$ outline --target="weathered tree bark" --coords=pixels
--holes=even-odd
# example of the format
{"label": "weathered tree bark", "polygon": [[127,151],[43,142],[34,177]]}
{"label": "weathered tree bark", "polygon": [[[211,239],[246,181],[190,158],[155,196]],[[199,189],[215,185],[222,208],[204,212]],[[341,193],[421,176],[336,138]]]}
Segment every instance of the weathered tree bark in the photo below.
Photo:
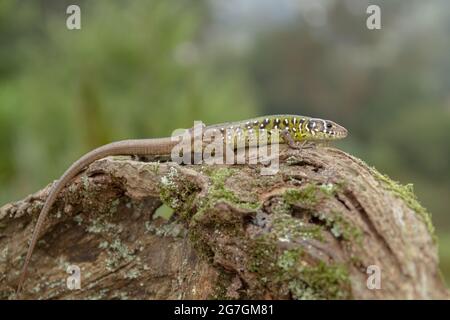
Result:
{"label": "weathered tree bark", "polygon": [[[418,203],[409,187],[400,186],[358,160],[337,149],[321,147],[299,151],[282,147],[279,172],[271,176],[260,175],[261,166],[236,165],[232,166],[180,165],[168,162],[139,162],[126,157],[111,157],[95,162],[62,191],[43,229],[30,266],[29,274],[21,298],[40,299],[209,299],[213,298],[250,299],[405,299],[423,299],[448,298],[448,293],[439,273],[437,250],[428,213]],[[0,299],[17,298],[14,293],[32,229],[49,190],[49,186],[23,200],[0,207]],[[81,269],[81,290],[69,290],[66,285],[68,265],[77,266]],[[174,212],[169,220],[157,216],[167,211],[169,206]],[[381,288],[377,289],[377,279],[381,280]]]}

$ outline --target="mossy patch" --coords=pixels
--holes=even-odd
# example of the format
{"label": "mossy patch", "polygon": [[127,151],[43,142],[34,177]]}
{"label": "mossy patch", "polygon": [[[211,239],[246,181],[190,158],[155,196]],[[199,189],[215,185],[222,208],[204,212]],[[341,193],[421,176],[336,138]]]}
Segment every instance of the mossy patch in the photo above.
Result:
{"label": "mossy patch", "polygon": [[348,241],[354,241],[360,244],[362,241],[363,234],[361,230],[346,220],[340,212],[333,211],[328,214],[319,212],[317,213],[313,213],[313,216],[323,222],[324,224],[330,231],[335,238],[341,238]]}
{"label": "mossy patch", "polygon": [[252,246],[248,268],[251,272],[258,273],[258,278],[261,288],[274,285],[285,290],[287,295],[288,293],[295,299],[345,299],[351,296],[349,279],[347,270],[344,265],[336,264],[327,264],[322,261],[318,261],[316,265],[309,265],[303,260],[304,252],[299,248],[281,251],[277,247],[268,235],[255,240]]}
{"label": "mossy patch", "polygon": [[189,230],[189,239],[197,253],[200,257],[210,262],[212,262],[214,256],[214,252],[208,242],[207,236],[205,235],[204,231],[199,228],[195,227],[194,227]]}
{"label": "mossy patch", "polygon": [[[318,212],[317,208],[320,202],[324,199],[334,197],[341,188],[341,185],[328,183],[319,185],[313,184],[309,184],[302,188],[294,188],[286,190],[282,197],[288,206],[300,207],[307,210],[306,213],[312,217],[316,218],[321,221],[323,225],[309,225],[309,232],[306,236],[321,240],[324,227],[330,231],[335,238],[343,238],[344,240],[361,242],[362,236],[362,231],[346,220],[341,213],[335,211],[328,213],[322,212]],[[289,235],[289,229],[298,231],[296,235],[298,236],[305,232],[308,232],[305,228],[305,224],[294,218],[289,219],[286,215],[283,224],[287,227],[284,229]]]}
{"label": "mossy patch", "polygon": [[249,271],[257,273],[263,277],[261,279],[264,283],[265,275],[270,275],[274,270],[276,259],[277,246],[275,244],[275,240],[270,238],[270,235],[265,235],[255,239],[250,243],[250,247],[249,254],[250,259],[247,266]]}
{"label": "mossy patch", "polygon": [[260,207],[261,204],[258,202],[252,202],[244,201],[237,197],[233,191],[229,190],[226,186],[226,182],[227,178],[231,177],[236,171],[235,169],[227,168],[210,168],[204,172],[209,176],[211,183],[208,189],[208,193],[205,200],[201,203],[196,214],[196,218],[200,218],[206,210],[211,208],[215,203],[222,200],[234,205],[239,208],[246,209],[254,210]]}
{"label": "mossy patch", "polygon": [[309,184],[305,187],[300,189],[294,189],[294,188],[286,190],[283,196],[287,204],[292,205],[299,205],[306,207],[312,207],[316,205],[319,199],[317,195],[318,187],[313,184]]}
{"label": "mossy patch", "polygon": [[292,267],[299,276],[289,282],[289,288],[294,298],[299,300],[336,299],[347,299],[351,297],[348,273],[345,267],[341,265],[328,265],[321,261],[320,261],[317,266],[294,266]]}
{"label": "mossy patch", "polygon": [[292,215],[285,213],[273,213],[272,228],[271,232],[275,234],[279,241],[286,242],[292,242],[298,239],[315,239],[320,241],[324,240],[322,232],[323,232],[323,227],[319,225],[310,224],[306,223],[299,219],[292,217]]}
{"label": "mossy patch", "polygon": [[191,216],[191,211],[192,203],[195,197],[196,191],[198,191],[198,187],[193,183],[179,175],[178,169],[171,167],[168,174],[162,177],[159,184],[160,190],[160,197],[164,204],[171,208],[179,213],[181,218],[189,220]]}
{"label": "mossy patch", "polygon": [[216,280],[217,285],[214,289],[213,295],[212,293],[209,298],[211,299],[218,300],[231,300],[232,298],[227,295],[229,286],[232,284],[232,280],[234,276],[233,274],[224,271],[219,269],[219,272],[217,282]]}
{"label": "mossy patch", "polygon": [[153,217],[154,219],[160,217],[166,220],[169,220],[172,215],[173,215],[174,211],[173,209],[165,204],[162,204],[161,206],[156,209],[153,215]]}
{"label": "mossy patch", "polygon": [[285,201],[290,205],[298,205],[303,207],[307,207],[311,208],[317,205],[321,200],[332,197],[337,194],[341,187],[339,184],[328,183],[324,184],[318,184],[310,183],[301,188],[290,188],[285,191],[283,195]]}
{"label": "mossy patch", "polygon": [[387,189],[403,200],[407,205],[409,207],[418,214],[419,218],[424,222],[428,230],[432,236],[435,242],[437,239],[435,233],[435,229],[432,223],[431,214],[421,205],[416,196],[413,189],[413,184],[403,185],[393,180],[386,175],[379,172],[379,171],[372,167],[370,170],[374,177],[383,183],[381,184]]}

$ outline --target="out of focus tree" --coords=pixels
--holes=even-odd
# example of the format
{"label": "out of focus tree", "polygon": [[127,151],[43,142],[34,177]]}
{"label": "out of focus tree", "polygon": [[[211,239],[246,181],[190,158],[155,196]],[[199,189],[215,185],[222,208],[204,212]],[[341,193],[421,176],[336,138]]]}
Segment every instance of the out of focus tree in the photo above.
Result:
{"label": "out of focus tree", "polygon": [[74,1],[47,1],[27,2],[3,1],[0,5],[0,45],[6,50],[0,50],[0,143],[0,199],[2,203],[29,192],[59,176],[66,167],[84,152],[102,144],[120,139],[157,137],[171,134],[174,129],[192,126],[194,120],[213,122],[244,118],[254,114],[254,104],[244,74],[236,68],[218,69],[215,58],[202,49],[202,32],[209,16],[203,1],[179,1],[153,0],[128,3],[120,1],[80,1],[82,24],[81,30],[67,30],[65,8]]}

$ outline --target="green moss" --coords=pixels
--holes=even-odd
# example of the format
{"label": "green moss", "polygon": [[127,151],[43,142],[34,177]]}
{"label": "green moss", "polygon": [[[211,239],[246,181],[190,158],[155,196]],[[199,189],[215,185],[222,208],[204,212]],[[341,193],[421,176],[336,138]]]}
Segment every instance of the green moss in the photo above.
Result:
{"label": "green moss", "polygon": [[200,257],[208,261],[213,262],[214,252],[208,243],[207,239],[204,238],[205,235],[204,235],[203,231],[198,228],[194,227],[189,230],[189,239],[197,253]]}
{"label": "green moss", "polygon": [[243,201],[236,196],[233,191],[229,190],[225,185],[227,178],[231,177],[236,171],[236,170],[229,168],[220,168],[216,169],[211,167],[203,171],[210,177],[211,184],[208,189],[208,193],[204,202],[200,204],[197,212],[195,216],[197,219],[201,217],[206,210],[211,208],[214,204],[221,200],[231,203],[235,205],[240,208],[254,210],[260,207],[261,204],[258,202],[253,202]]}
{"label": "green moss", "polygon": [[275,212],[273,220],[272,231],[275,235],[280,241],[286,241],[291,242],[296,240],[294,239],[302,239],[306,238],[311,239],[315,239],[320,241],[324,241],[322,231],[323,231],[323,227],[319,225],[307,224],[299,219],[292,217],[289,213],[285,213]]}
{"label": "green moss", "polygon": [[154,212],[153,217],[154,218],[160,217],[168,221],[173,214],[174,212],[174,210],[165,204],[163,204]]}
{"label": "green moss", "polygon": [[[205,212],[208,212],[207,222],[213,224],[215,228],[235,237],[238,232],[242,232],[239,227],[242,221],[242,217],[238,215],[224,217],[223,212],[215,209],[215,204],[221,201],[225,201],[231,203],[235,206],[250,209],[259,207],[260,203],[255,203],[242,201],[230,190],[226,186],[226,180],[234,174],[235,170],[227,168],[217,168],[209,167],[204,169],[205,173],[209,176],[211,184],[208,187],[208,192],[203,199],[194,205],[193,204],[197,190],[191,187],[185,190],[186,181],[179,181],[178,175],[173,171],[168,174],[161,184],[161,197],[163,201],[180,213],[181,217],[190,222],[189,235],[191,242],[199,254],[204,258],[208,260],[212,259],[214,253],[211,247],[206,242],[204,231],[201,226],[196,224],[204,217]],[[192,217],[192,208],[197,207],[194,217]]]}
{"label": "green moss", "polygon": [[236,171],[237,170],[228,167],[224,167],[215,169],[212,167],[209,168],[209,170],[204,170],[204,171],[210,178],[213,184],[214,185],[218,187],[220,186],[224,187],[224,183],[226,179],[227,178],[233,175]]}
{"label": "green moss", "polygon": [[328,265],[321,261],[317,266],[295,266],[295,271],[299,276],[289,282],[289,288],[294,298],[302,300],[307,299],[347,299],[351,297],[348,273],[345,267],[341,265]]}
{"label": "green moss", "polygon": [[420,219],[424,222],[433,238],[436,242],[435,230],[431,218],[431,214],[421,205],[416,196],[413,189],[413,184],[402,185],[399,183],[391,179],[386,175],[382,174],[374,168],[370,168],[371,172],[378,180],[382,182],[383,186],[387,189],[392,192],[400,198],[414,211],[418,214]]}
{"label": "green moss", "polygon": [[211,299],[218,300],[231,300],[232,298],[227,295],[228,289],[229,287],[232,283],[233,275],[223,270],[219,270],[219,272],[218,277],[216,282],[217,284],[214,290],[213,294],[211,294],[209,298]]}
{"label": "green moss", "polygon": [[247,267],[249,271],[257,273],[261,276],[270,275],[275,271],[274,268],[276,264],[276,257],[277,247],[274,240],[270,238],[270,235],[264,235],[254,240],[250,243],[250,247],[249,254],[250,259]]}
{"label": "green moss", "polygon": [[215,170],[210,174],[210,178],[212,183],[208,196],[216,200],[223,199],[233,203],[237,204],[241,207],[252,209],[257,209],[260,205],[259,203],[241,201],[231,190],[227,189],[225,185],[226,179],[232,176],[236,171],[236,170],[228,168],[220,168]]}
{"label": "green moss", "polygon": [[[333,197],[342,189],[342,185],[329,183],[319,185],[313,184],[309,184],[300,189],[287,189],[283,195],[283,198],[286,203],[291,206],[299,206],[307,209],[312,216],[317,218],[324,223],[325,227],[337,238],[342,238],[345,240],[361,242],[362,238],[362,233],[360,229],[354,226],[344,219],[342,214],[338,212],[324,213],[316,212],[316,207],[322,199]],[[309,236],[320,240],[322,236],[322,228],[319,226],[311,228]],[[288,228],[290,223],[297,225],[297,230],[302,230],[301,222],[294,222],[299,219],[294,218],[286,224]]]}
{"label": "green moss", "polygon": [[[287,292],[297,299],[342,299],[350,297],[350,288],[348,276],[345,266],[334,264],[327,264],[321,261],[311,265],[303,260],[304,254],[301,248],[281,251],[277,245],[278,241],[286,241],[293,242],[297,238],[311,238],[323,241],[323,232],[325,227],[336,236],[347,240],[362,239],[362,232],[343,218],[341,214],[335,212],[325,215],[314,213],[315,208],[321,200],[335,195],[339,189],[339,185],[329,184],[323,185],[309,184],[299,189],[288,189],[284,194],[279,204],[275,203],[272,212],[272,227],[271,232],[263,237],[256,239],[250,246],[250,260],[247,268],[252,272],[258,273],[258,277],[262,288],[267,285],[274,285]],[[324,224],[312,225],[292,216],[292,206],[298,206],[308,209],[307,213],[320,219]]]}
{"label": "green moss", "polygon": [[270,284],[280,287],[285,287],[295,299],[345,299],[350,297],[350,284],[347,270],[344,265],[334,264],[327,264],[320,260],[316,265],[309,265],[302,259],[304,255],[303,251],[299,248],[279,252],[270,237],[266,236],[255,240],[250,252],[251,260],[248,267],[251,272],[258,273],[258,278],[262,288]]}
{"label": "green moss", "polygon": [[286,190],[283,196],[287,204],[292,205],[296,205],[300,204],[307,207],[312,207],[317,204],[318,200],[317,193],[318,187],[313,184],[308,184],[307,186],[301,189],[290,189]]}
{"label": "green moss", "polygon": [[347,271],[344,266],[333,264],[327,264],[321,260],[317,264],[312,266],[307,264],[302,260],[303,256],[301,249],[294,249],[292,250],[286,250],[279,255],[276,264],[280,273],[280,280],[288,283],[288,288],[294,299],[342,299],[349,298],[349,280]]}
{"label": "green moss", "polygon": [[316,266],[311,266],[304,263],[301,259],[304,253],[299,249],[286,250],[281,254],[277,260],[277,265],[282,271],[281,278],[287,281],[289,290],[295,299],[344,299],[349,297],[349,282],[347,270],[342,266],[333,264],[329,265],[320,260]]}
{"label": "green moss", "polygon": [[321,199],[332,197],[342,188],[339,184],[326,183],[328,184],[316,184],[310,183],[302,188],[291,188],[285,191],[283,195],[284,199],[288,204],[293,205],[300,205],[303,207],[308,207],[312,208],[319,203]]}
{"label": "green moss", "polygon": [[180,213],[181,218],[189,220],[191,213],[192,203],[195,197],[195,193],[199,188],[194,184],[188,180],[182,179],[179,174],[176,168],[171,167],[168,174],[162,177],[159,184],[160,190],[160,197],[164,204]]}
{"label": "green moss", "polygon": [[348,241],[354,241],[357,243],[361,244],[363,235],[362,231],[356,227],[346,220],[340,212],[333,211],[329,214],[321,213],[313,213],[313,216],[322,221],[325,225],[336,238],[341,238]]}
{"label": "green moss", "polygon": [[281,269],[285,271],[289,271],[293,268],[294,268],[297,263],[298,259],[299,258],[301,254],[301,250],[297,249],[295,250],[285,250],[280,256],[277,260],[277,266],[281,268]]}
{"label": "green moss", "polygon": [[327,184],[323,184],[319,185],[319,190],[323,192],[322,193],[330,197],[336,195],[342,188],[342,184],[334,183],[325,183]]}

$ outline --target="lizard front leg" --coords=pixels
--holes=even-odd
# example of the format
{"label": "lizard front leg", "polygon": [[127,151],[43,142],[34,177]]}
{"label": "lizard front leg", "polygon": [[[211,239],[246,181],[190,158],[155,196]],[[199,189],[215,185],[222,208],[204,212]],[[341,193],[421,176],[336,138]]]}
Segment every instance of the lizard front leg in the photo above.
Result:
{"label": "lizard front leg", "polygon": [[282,132],[281,130],[281,135],[286,144],[291,148],[294,149],[302,150],[303,149],[312,148],[316,146],[313,142],[309,141],[306,140],[300,143],[301,142],[296,142],[288,130],[283,130]]}

